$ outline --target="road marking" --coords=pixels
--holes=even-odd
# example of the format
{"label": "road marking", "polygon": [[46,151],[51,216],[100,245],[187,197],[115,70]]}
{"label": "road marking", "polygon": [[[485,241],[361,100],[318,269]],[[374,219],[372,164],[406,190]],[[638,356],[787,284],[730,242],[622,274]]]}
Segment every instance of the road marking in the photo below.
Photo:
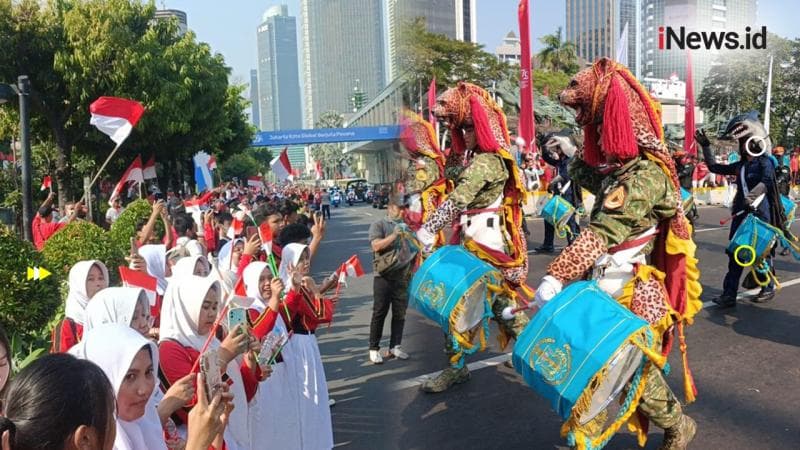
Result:
{"label": "road marking", "polygon": [[[427,374],[418,376],[408,380],[399,381],[394,383],[391,388],[392,393],[398,391],[419,386],[425,381],[430,378],[434,378],[442,372],[441,370]],[[511,353],[506,353],[485,359],[477,361],[467,364],[468,370],[473,371],[489,367],[493,367],[503,363],[511,358]],[[737,295],[737,299],[741,299],[745,297],[757,294],[760,290],[760,287],[742,292]],[[800,284],[800,278],[795,278],[780,284],[782,288]],[[703,303],[703,309],[718,306],[711,301],[707,301]]]}
{"label": "road marking", "polygon": [[714,231],[726,229],[730,228],[726,226],[725,226],[722,226],[718,227],[704,228],[695,230],[696,233],[698,233],[710,231]]}

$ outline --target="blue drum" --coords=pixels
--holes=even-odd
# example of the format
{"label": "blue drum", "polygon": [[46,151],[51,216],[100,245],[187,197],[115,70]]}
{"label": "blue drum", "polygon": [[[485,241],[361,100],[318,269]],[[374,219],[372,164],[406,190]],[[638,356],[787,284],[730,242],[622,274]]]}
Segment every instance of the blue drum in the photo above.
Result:
{"label": "blue drum", "polygon": [[781,195],[781,201],[785,214],[787,221],[786,225],[787,229],[789,228],[794,221],[795,217],[796,209],[796,204],[792,199],[785,195]]}
{"label": "blue drum", "polygon": [[[512,357],[514,367],[534,390],[548,400],[555,411],[569,424],[567,428],[573,431],[593,419],[618,397],[625,386],[632,383],[624,402],[629,406],[628,411],[621,410],[616,420],[625,420],[622,415],[632,409],[638,385],[643,379],[643,371],[653,369],[648,356],[659,355],[659,365],[664,364],[648,323],[621,305],[598,287],[594,281],[579,281],[571,284],[544,306],[533,318],[522,334],[517,338]],[[603,434],[606,442],[614,434],[609,432]],[[594,443],[586,448],[601,447],[604,443]]]}
{"label": "blue drum", "polygon": [[546,222],[552,225],[561,237],[565,236],[569,229],[567,223],[574,214],[576,208],[560,195],[553,195],[543,207],[541,211],[541,215]]}
{"label": "blue drum", "polygon": [[684,188],[680,188],[681,194],[682,205],[685,212],[689,211],[694,204],[694,199],[692,193],[688,190]]}
{"label": "blue drum", "polygon": [[[491,306],[504,281],[502,275],[497,269],[476,257],[461,245],[451,245],[440,248],[427,258],[415,273],[411,281],[409,292],[410,302],[426,317],[439,324],[445,333],[453,339],[454,348],[468,354],[483,348],[488,337],[488,320],[492,313]],[[476,334],[472,331],[482,325],[480,346],[471,344]]]}
{"label": "blue drum", "polygon": [[782,235],[781,231],[769,224],[761,220],[751,213],[742,222],[731,240],[727,249],[734,257],[735,262],[743,267],[750,267],[758,260],[765,258],[776,242]]}

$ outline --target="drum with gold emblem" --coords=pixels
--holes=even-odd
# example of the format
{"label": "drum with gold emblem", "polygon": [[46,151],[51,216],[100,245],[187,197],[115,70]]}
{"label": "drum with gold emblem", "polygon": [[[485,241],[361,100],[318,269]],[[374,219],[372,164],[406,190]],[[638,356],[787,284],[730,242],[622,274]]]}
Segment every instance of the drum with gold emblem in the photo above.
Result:
{"label": "drum with gold emblem", "polygon": [[[661,365],[665,363],[653,333],[647,322],[622,306],[598,287],[594,281],[579,281],[571,284],[545,305],[532,319],[515,343],[512,359],[515,368],[533,389],[548,400],[555,411],[566,421],[564,433],[578,433],[572,437],[578,441],[587,437],[580,434],[581,427],[596,417],[629,386],[615,422],[628,419],[623,415],[632,413],[641,395],[640,387],[646,378],[645,370],[659,370],[653,365],[654,361]],[[604,437],[606,443],[610,435]]]}
{"label": "drum with gold emblem", "polygon": [[488,333],[488,320],[492,313],[491,306],[497,293],[501,291],[503,276],[497,269],[476,257],[460,245],[451,245],[442,247],[429,256],[414,274],[410,284],[409,295],[411,302],[423,315],[439,324],[443,330],[453,341],[453,346],[456,351],[468,354],[484,349]]}

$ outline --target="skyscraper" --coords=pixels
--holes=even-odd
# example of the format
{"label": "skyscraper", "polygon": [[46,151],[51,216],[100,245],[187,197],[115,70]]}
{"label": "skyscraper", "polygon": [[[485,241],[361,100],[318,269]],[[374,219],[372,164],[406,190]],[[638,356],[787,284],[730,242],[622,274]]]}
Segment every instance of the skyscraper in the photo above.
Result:
{"label": "skyscraper", "polygon": [[584,60],[592,62],[601,57],[611,57],[616,59],[616,47],[626,24],[628,24],[628,65],[635,73],[635,66],[637,62],[636,51],[636,37],[637,33],[636,4],[639,0],[566,0],[566,40],[575,43],[577,55]]}
{"label": "skyscraper", "polygon": [[[668,79],[674,72],[682,80],[686,80],[686,50],[674,49],[658,49],[659,27],[685,27],[686,32],[736,31],[742,37],[745,33],[745,28],[753,24],[757,15],[757,0],[639,0],[642,4],[642,44],[641,53],[642,61],[641,76],[645,78]],[[699,95],[705,78],[713,65],[714,59],[720,55],[721,50],[702,50],[691,50],[695,94]]]}
{"label": "skyscraper", "polygon": [[260,113],[258,89],[258,71],[255,69],[251,69],[250,73],[249,96],[251,104],[251,123],[256,127],[260,128]]}
{"label": "skyscraper", "polygon": [[187,14],[183,11],[174,9],[165,9],[161,10],[157,10],[154,15],[155,20],[166,20],[174,18],[177,20],[179,31],[179,35],[183,36],[187,32],[188,28]]}
{"label": "skyscraper", "polygon": [[475,0],[382,0],[385,26],[384,33],[385,48],[386,84],[388,84],[398,76],[398,51],[401,33],[405,24],[419,18],[424,20],[428,32],[442,34],[451,39],[476,42],[477,20],[475,5]]}
{"label": "skyscraper", "polygon": [[288,15],[288,5],[278,5],[270,8],[265,12],[257,31],[258,63],[258,84],[259,128],[263,131],[282,129],[295,129],[302,128],[302,106],[300,93],[296,29],[296,18]]}
{"label": "skyscraper", "polygon": [[385,72],[382,0],[301,0],[301,14],[303,41],[305,121],[308,127],[312,127],[325,111],[336,111],[340,113],[352,110],[351,98],[357,79],[361,91],[365,93],[367,101],[383,89],[386,83]]}

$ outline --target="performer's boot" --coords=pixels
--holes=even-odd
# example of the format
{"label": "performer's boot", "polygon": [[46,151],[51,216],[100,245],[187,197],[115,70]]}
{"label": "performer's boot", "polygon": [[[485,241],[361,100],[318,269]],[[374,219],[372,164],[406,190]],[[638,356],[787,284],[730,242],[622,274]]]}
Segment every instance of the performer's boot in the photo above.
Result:
{"label": "performer's boot", "polygon": [[[470,373],[464,361],[464,356],[460,354],[460,360],[454,360],[457,354],[450,339],[445,335],[445,353],[448,358],[448,367],[438,375],[423,382],[421,388],[424,392],[433,393],[437,393],[445,391],[453,385],[463,383],[470,379]],[[452,366],[457,363],[460,363],[462,367],[459,369]]]}
{"label": "performer's boot", "polygon": [[684,450],[692,440],[696,432],[696,422],[688,416],[684,414],[676,425],[665,430],[663,442],[659,450]]}
{"label": "performer's boot", "polygon": [[455,384],[464,383],[470,379],[470,372],[466,365],[465,365],[458,369],[449,366],[441,372],[437,377],[426,380],[422,385],[421,388],[424,392],[433,393],[443,392]]}

